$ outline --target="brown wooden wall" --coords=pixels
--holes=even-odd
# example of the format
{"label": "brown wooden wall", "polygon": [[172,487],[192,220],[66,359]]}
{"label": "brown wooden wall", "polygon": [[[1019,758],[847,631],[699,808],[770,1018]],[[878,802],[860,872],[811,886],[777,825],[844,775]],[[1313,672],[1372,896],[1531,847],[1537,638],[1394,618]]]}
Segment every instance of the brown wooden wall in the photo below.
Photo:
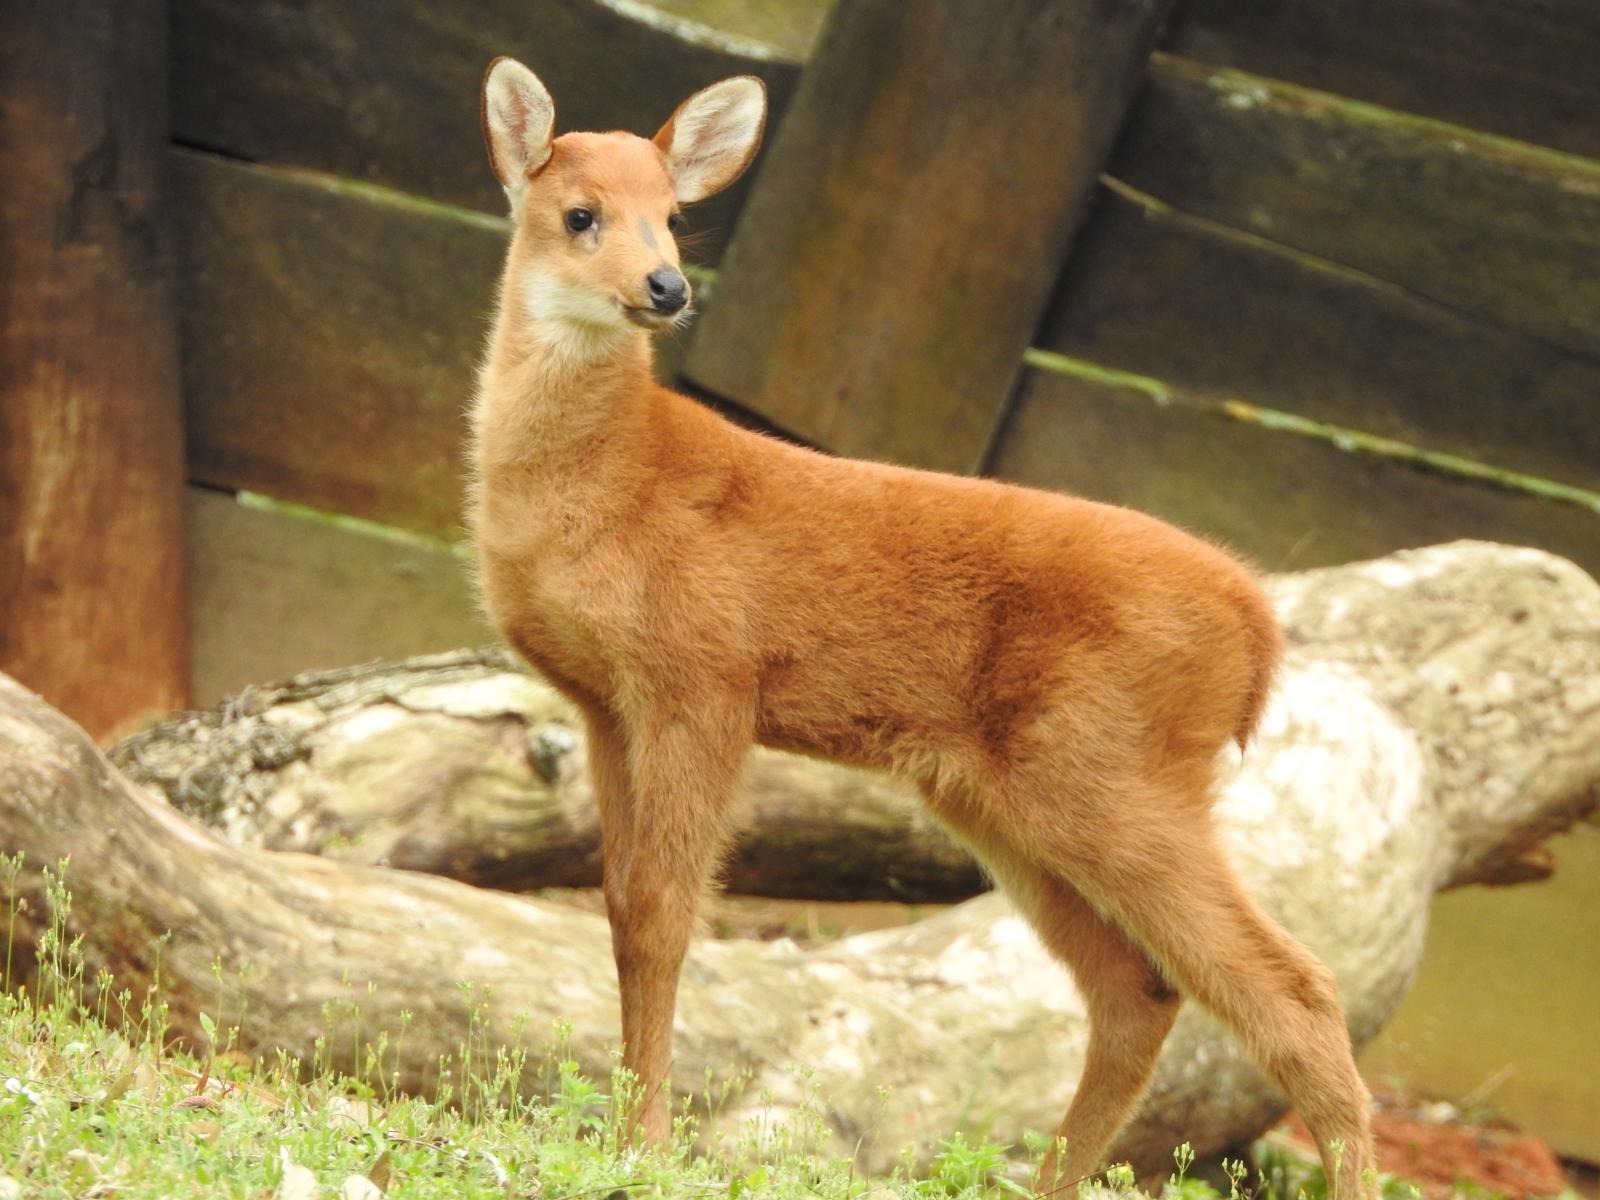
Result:
{"label": "brown wooden wall", "polygon": [[[946,429],[916,410],[825,411],[828,379],[851,365],[820,356],[771,421],[822,444],[857,446],[852,419],[873,429],[873,453],[925,462],[930,429],[952,464],[1140,506],[1227,540],[1274,568],[1321,564],[1462,535],[1545,545],[1600,571],[1600,124],[1600,20],[1586,0],[1318,0],[1288,7],[1259,0],[1190,0],[1170,21],[1076,239],[1054,249],[1057,276],[1022,364],[977,374],[976,419]],[[208,488],[254,492],[447,540],[458,539],[462,421],[506,230],[476,134],[476,79],[493,53],[519,54],[552,84],[560,125],[652,129],[684,93],[728,73],[761,73],[780,115],[797,87],[799,64],[737,42],[692,44],[583,0],[495,0],[458,19],[420,1],[373,7],[346,0],[173,0],[173,197],[179,235],[179,299],[191,480]],[[712,235],[702,259],[730,273],[708,291],[725,358],[758,346],[715,302],[740,265],[721,262],[734,218],[757,178],[693,219]],[[691,333],[689,381],[759,410],[761,398],[718,388]],[[238,549],[223,542],[190,555],[224,564]],[[861,189],[864,203],[889,204],[881,189]],[[436,563],[459,586],[456,559]],[[686,347],[668,347],[670,372]]]}

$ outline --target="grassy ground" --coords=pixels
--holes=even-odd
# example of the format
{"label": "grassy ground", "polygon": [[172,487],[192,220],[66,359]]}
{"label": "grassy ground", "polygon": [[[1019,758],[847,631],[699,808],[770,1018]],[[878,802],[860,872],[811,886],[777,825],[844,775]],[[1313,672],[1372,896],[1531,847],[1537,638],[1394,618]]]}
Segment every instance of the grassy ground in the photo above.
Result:
{"label": "grassy ground", "polygon": [[[85,980],[80,954],[63,936],[69,898],[58,888],[51,898],[56,917],[26,986],[13,977],[14,887],[0,901],[0,919],[8,919],[0,990],[0,1198],[209,1198],[377,1200],[383,1196],[564,1200],[628,1200],[632,1197],[726,1197],[731,1200],[958,1198],[1031,1194],[1007,1175],[1005,1148],[950,1138],[928,1170],[864,1179],[848,1163],[817,1155],[820,1116],[786,1127],[753,1127],[737,1144],[714,1152],[695,1150],[693,1118],[682,1118],[671,1150],[647,1153],[627,1146],[620,1132],[627,1087],[621,1076],[600,1087],[558,1056],[540,1064],[464,1046],[460,1091],[431,1101],[391,1094],[383,1084],[382,1062],[391,1041],[381,1035],[370,1045],[370,1079],[343,1079],[317,1065],[252,1062],[231,1049],[238,1034],[207,1015],[205,1044],[185,1047],[171,1039],[161,1004],[117,990],[111,979]],[[1231,1167],[1221,1190],[1182,1176],[1191,1156],[1178,1150],[1178,1180],[1167,1184],[1168,1200],[1322,1195],[1321,1176],[1272,1151],[1258,1160],[1258,1172]],[[1132,1173],[1112,1171],[1108,1193],[1131,1194]],[[0,882],[16,878],[17,862],[0,859]],[[517,1099],[527,1089],[548,1094],[546,1102]],[[542,1087],[522,1088],[531,1071]]]}

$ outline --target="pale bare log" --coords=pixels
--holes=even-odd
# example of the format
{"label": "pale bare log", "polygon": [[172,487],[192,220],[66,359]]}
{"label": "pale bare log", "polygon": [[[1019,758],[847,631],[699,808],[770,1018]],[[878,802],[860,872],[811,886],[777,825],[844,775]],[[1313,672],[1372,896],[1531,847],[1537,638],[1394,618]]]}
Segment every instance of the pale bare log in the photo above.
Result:
{"label": "pale bare log", "polygon": [[[1266,905],[1336,971],[1355,1039],[1369,1039],[1399,1003],[1419,959],[1429,900],[1437,888],[1496,874],[1534,840],[1594,806],[1600,781],[1600,587],[1571,565],[1538,552],[1456,544],[1279,582],[1277,589],[1296,647],[1258,741],[1226,787],[1218,815],[1245,876]],[[43,910],[38,866],[72,854],[73,922],[91,962],[137,990],[149,984],[154,941],[170,930],[161,952],[162,985],[180,1031],[193,1032],[197,1010],[246,1011],[246,1045],[309,1057],[321,1037],[344,1066],[357,1066],[354,1031],[398,1030],[403,1009],[414,1015],[395,1068],[406,1087],[432,1087],[438,1058],[465,1040],[470,1008],[481,1006],[480,1043],[540,1046],[558,1018],[573,1022],[572,1050],[592,1069],[604,1070],[616,1031],[614,973],[600,918],[417,874],[230,845],[123,778],[73,725],[10,681],[0,683],[0,820],[9,850],[27,851],[20,947],[33,945]],[[911,927],[855,936],[808,953],[788,943],[700,943],[690,957],[680,1007],[676,1079],[686,1088],[744,1073],[751,1081],[713,1123],[712,1136],[761,1113],[789,1116],[812,1094],[840,1152],[859,1146],[864,1167],[884,1169],[903,1143],[947,1135],[963,1121],[1005,1141],[1053,1124],[1081,1068],[1087,1020],[1074,990],[1001,897],[989,895]],[[1261,1130],[1281,1103],[1216,1024],[1190,1005],[1163,1054],[1154,1090],[1120,1150],[1150,1163],[1187,1138],[1205,1152]]]}
{"label": "pale bare log", "polygon": [[[158,786],[178,808],[221,830],[234,844],[320,853],[336,859],[417,870],[508,890],[600,885],[599,827],[577,714],[562,697],[499,650],[467,651],[308,675],[282,685],[254,688],[219,710],[189,715],[127,740],[112,757],[133,780]],[[959,901],[985,889],[973,859],[928,816],[911,789],[888,778],[787,754],[757,749],[751,756],[743,786],[744,832],[725,873],[729,891],[770,896],[844,900]]]}

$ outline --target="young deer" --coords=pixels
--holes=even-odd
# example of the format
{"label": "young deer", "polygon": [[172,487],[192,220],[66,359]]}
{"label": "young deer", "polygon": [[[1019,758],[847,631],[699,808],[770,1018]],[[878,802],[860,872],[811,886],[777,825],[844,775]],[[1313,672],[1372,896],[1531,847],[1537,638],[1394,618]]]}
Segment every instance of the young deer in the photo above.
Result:
{"label": "young deer", "polygon": [[1366,1107],[1331,974],[1252,903],[1221,853],[1210,817],[1214,762],[1230,740],[1244,745],[1261,715],[1281,646],[1273,615],[1252,576],[1227,553],[1136,512],[993,482],[829,457],[748,432],[653,382],[650,334],[684,321],[690,298],[674,239],[680,208],[729,186],[754,157],[765,117],[764,88],[755,78],[731,78],[691,95],[651,140],[624,133],[553,133],[553,100],[528,68],[502,57],[485,76],[482,113],[491,164],[508,195],[515,224],[474,413],[473,520],[487,611],[513,646],[576,703],[585,720],[604,840],[604,886],[620,986],[625,1060],[644,1096],[634,1118],[649,1140],[664,1136],[676,984],[700,901],[728,840],[730,797],[752,742],[898,773],[916,783],[934,812],[972,847],[1078,981],[1093,1023],[1084,1074],[1039,1181],[1045,1191],[1089,1175],[1142,1094],[1184,991],[1222,1017],[1291,1099],[1318,1140],[1341,1197],[1355,1197],[1372,1162]]}

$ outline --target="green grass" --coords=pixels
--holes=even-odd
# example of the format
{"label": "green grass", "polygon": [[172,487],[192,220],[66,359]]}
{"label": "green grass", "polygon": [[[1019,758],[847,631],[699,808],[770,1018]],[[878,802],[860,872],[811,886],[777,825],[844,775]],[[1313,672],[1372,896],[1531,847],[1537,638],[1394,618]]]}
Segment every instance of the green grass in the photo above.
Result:
{"label": "green grass", "polygon": [[[235,1051],[239,1030],[205,1014],[201,1045],[174,1039],[157,996],[136,997],[107,978],[85,980],[80,948],[65,936],[70,903],[58,872],[48,873],[51,916],[26,982],[13,947],[21,857],[0,859],[0,920],[7,921],[0,987],[0,1200],[62,1198],[304,1200],[308,1197],[570,1200],[629,1200],[633,1197],[725,1197],[729,1200],[954,1200],[1027,1195],[1003,1146],[950,1137],[925,1171],[913,1171],[913,1156],[890,1178],[864,1179],[848,1162],[818,1154],[824,1122],[816,1110],[783,1127],[761,1122],[733,1146],[712,1153],[694,1150],[694,1118],[682,1115],[670,1150],[648,1152],[628,1145],[622,1133],[629,1083],[620,1071],[604,1086],[586,1078],[558,1053],[538,1065],[482,1046],[463,1046],[457,1058],[456,1093],[429,1100],[395,1094],[383,1084],[383,1062],[394,1041],[383,1034],[368,1044],[368,1079],[346,1079],[318,1064],[256,1063]],[[1258,1146],[1258,1170],[1229,1167],[1224,1192],[1185,1175],[1194,1157],[1182,1146],[1165,1200],[1319,1199],[1323,1194],[1320,1172]],[[1113,1169],[1103,1195],[1133,1193],[1132,1173]],[[538,1071],[546,1101],[520,1100],[527,1071]]]}

